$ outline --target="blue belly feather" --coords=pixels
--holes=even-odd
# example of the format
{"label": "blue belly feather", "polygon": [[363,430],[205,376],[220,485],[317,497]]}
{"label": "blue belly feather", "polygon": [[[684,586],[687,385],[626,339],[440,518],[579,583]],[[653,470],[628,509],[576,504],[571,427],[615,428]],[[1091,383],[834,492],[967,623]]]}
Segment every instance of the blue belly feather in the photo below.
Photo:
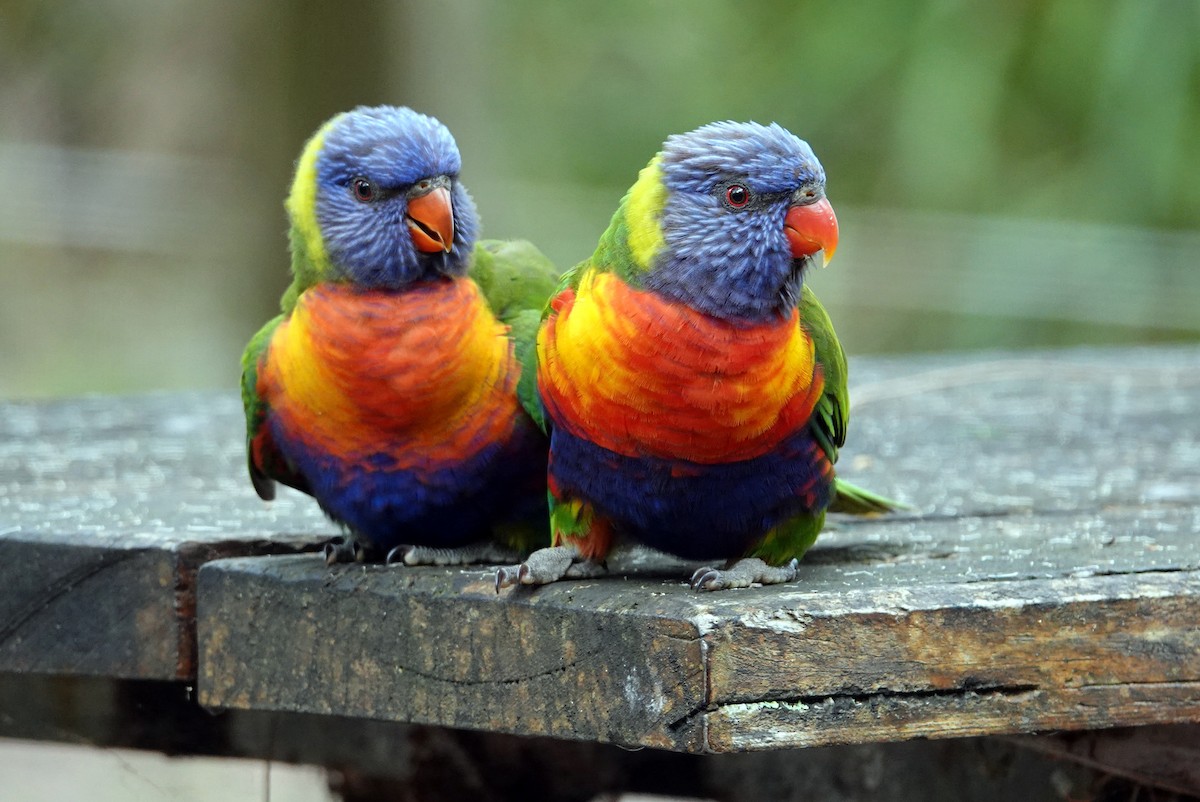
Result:
{"label": "blue belly feather", "polygon": [[544,438],[529,424],[521,424],[508,442],[489,444],[472,457],[457,463],[404,470],[394,468],[394,460],[383,453],[352,459],[320,452],[273,425],[273,434],[278,447],[308,481],[311,492],[327,515],[385,551],[401,544],[453,548],[488,539],[496,523],[520,521],[544,528],[546,524],[545,491],[546,450]]}
{"label": "blue belly feather", "polygon": [[575,497],[593,504],[598,513],[613,522],[616,531],[653,548],[690,560],[726,559],[743,556],[770,528],[795,515],[823,510],[833,498],[832,471],[826,472],[825,457],[807,427],[782,442],[773,451],[753,459],[723,464],[702,464],[649,457],[628,457],[604,448],[557,427],[552,431],[550,473],[561,497]]}

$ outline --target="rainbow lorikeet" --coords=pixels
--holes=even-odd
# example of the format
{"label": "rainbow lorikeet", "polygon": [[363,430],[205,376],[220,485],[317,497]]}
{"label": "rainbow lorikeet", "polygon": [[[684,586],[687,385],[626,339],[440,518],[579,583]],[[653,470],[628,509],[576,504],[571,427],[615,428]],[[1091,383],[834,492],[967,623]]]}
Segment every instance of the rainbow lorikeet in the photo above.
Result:
{"label": "rainbow lorikeet", "polygon": [[821,532],[827,510],[867,513],[892,509],[894,503],[835,478],[834,464],[845,439],[848,411],[845,357],[825,311],[803,279],[812,265],[828,262],[838,243],[838,223],[825,193],[825,172],[808,145],[780,126],[719,122],[667,139],[620,204],[592,257],[564,276],[539,332],[537,387],[550,430],[549,496],[553,546],[533,553],[523,564],[500,569],[496,586],[541,583],[598,572],[615,536],[624,536],[688,560],[729,560],[724,568],[703,567],[692,576],[693,587],[706,590],[792,581],[798,560]]}
{"label": "rainbow lorikeet", "polygon": [[282,313],[253,336],[242,358],[242,392],[246,415],[249,473],[260,497],[270,500],[278,481],[313,496],[329,516],[349,533],[326,546],[329,563],[385,555],[389,562],[459,562],[486,558],[493,544],[524,550],[547,541],[545,521],[546,438],[518,399],[520,385],[532,405],[534,394],[533,345],[541,310],[559,278],[552,265],[529,243],[475,242],[478,225],[474,204],[459,179],[460,155],[449,130],[437,120],[402,107],[361,107],[330,119],[308,142],[299,159],[286,208],[289,215],[293,281],[282,298]]}

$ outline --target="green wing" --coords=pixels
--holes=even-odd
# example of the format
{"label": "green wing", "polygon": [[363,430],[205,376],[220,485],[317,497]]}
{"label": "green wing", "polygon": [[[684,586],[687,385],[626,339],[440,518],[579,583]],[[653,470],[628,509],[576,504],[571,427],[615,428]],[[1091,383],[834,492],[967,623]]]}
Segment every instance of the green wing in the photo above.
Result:
{"label": "green wing", "polygon": [[530,242],[523,240],[502,241],[496,240],[481,240],[476,245],[469,275],[480,288],[493,312],[501,321],[510,324],[515,316],[526,310],[541,312],[558,284],[560,273],[549,259]]}
{"label": "green wing", "polygon": [[[838,457],[838,450],[845,442],[849,413],[849,399],[847,387],[847,369],[845,355],[827,313],[813,291],[805,284],[802,290],[800,309],[801,319],[813,340],[816,360],[824,367],[825,390],[817,405],[813,430],[820,444],[834,463]],[[888,512],[910,508],[901,503],[876,494],[837,477],[835,498],[829,507],[829,511],[863,515]]]}
{"label": "green wing", "polygon": [[255,489],[259,496],[265,500],[272,500],[275,496],[274,481],[255,460],[252,445],[253,440],[262,433],[269,407],[265,399],[260,396],[257,390],[258,372],[260,361],[269,346],[271,338],[284,316],[280,315],[264,325],[250,340],[242,356],[241,393],[246,420],[246,442],[248,470]]}
{"label": "green wing", "polygon": [[534,245],[524,240],[505,241],[481,240],[476,247],[469,275],[480,288],[496,317],[509,326],[516,357],[521,366],[521,376],[518,386],[518,396],[525,410],[542,429],[546,428],[543,412],[536,393],[536,340],[544,310],[559,285],[559,270]]}
{"label": "green wing", "polygon": [[799,307],[801,320],[813,341],[816,361],[823,366],[825,384],[823,393],[817,404],[813,429],[818,441],[833,463],[837,461],[839,448],[844,445],[849,414],[846,359],[827,312],[808,285],[804,283]]}
{"label": "green wing", "polygon": [[265,425],[270,405],[257,391],[258,372],[266,355],[273,334],[286,315],[280,315],[266,323],[250,340],[242,356],[241,392],[246,419],[246,442],[248,471],[256,491],[263,500],[272,500],[275,496],[275,482],[279,481],[302,492],[311,493],[307,482],[275,447],[269,428]]}

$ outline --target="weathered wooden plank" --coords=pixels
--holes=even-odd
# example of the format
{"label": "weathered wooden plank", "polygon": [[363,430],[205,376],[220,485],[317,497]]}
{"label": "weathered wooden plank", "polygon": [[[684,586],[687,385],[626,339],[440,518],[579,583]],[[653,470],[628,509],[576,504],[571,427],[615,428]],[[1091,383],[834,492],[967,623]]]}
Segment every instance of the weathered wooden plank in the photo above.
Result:
{"label": "weathered wooden plank", "polygon": [[245,477],[237,399],[228,394],[161,395],[128,398],[96,398],[50,403],[9,403],[0,405],[0,589],[0,670],[151,679],[191,678],[195,675],[194,575],[199,563],[217,557],[312,548],[333,531],[310,503],[292,496],[269,508],[255,497]]}
{"label": "weathered wooden plank", "polygon": [[153,545],[152,536],[180,542],[203,542],[234,537],[335,531],[308,498],[283,488],[280,500],[268,505],[258,499],[249,484],[245,469],[244,419],[235,393],[148,394],[134,397],[98,397],[39,403],[0,403],[0,536],[33,534],[89,544],[108,536],[110,543],[139,538],[138,546]]}
{"label": "weathered wooden plank", "polygon": [[205,561],[234,555],[288,553],[314,548],[320,540],[308,536],[211,538],[201,543],[162,536],[95,538],[92,546],[73,538],[19,534],[0,537],[0,617],[0,670],[99,676],[128,679],[192,679],[196,672],[195,605],[194,581],[197,568]]}
{"label": "weathered wooden plank", "polygon": [[1180,683],[1124,684],[1052,691],[1033,690],[967,691],[934,695],[907,696],[885,693],[860,697],[830,697],[809,702],[759,702],[722,706],[706,716],[708,749],[717,753],[855,743],[889,742],[918,738],[953,738],[1002,733],[1086,729],[1153,724],[1168,721],[1200,721],[1200,682]]}
{"label": "weathered wooden plank", "polygon": [[877,588],[841,593],[781,593],[751,614],[726,611],[707,633],[710,703],[718,705],[748,701],[922,693],[977,690],[1003,693],[1106,685],[1200,681],[1200,627],[1196,626],[1200,594],[1200,570],[1034,581]]}
{"label": "weathered wooden plank", "polygon": [[[868,365],[857,374],[852,445],[843,462],[847,476],[918,505],[914,514],[873,521],[841,520],[806,558],[793,586],[697,595],[683,585],[689,567],[637,553],[612,560],[616,577],[492,595],[488,570],[327,569],[306,558],[212,563],[202,570],[200,699],[209,705],[321,712],[700,751],[716,751],[1195,720],[1200,644],[1195,625],[1200,591],[1200,349],[1073,352],[1022,359],[934,357]],[[298,668],[287,661],[298,642],[314,656]]]}
{"label": "weathered wooden plank", "polygon": [[[110,674],[117,677],[174,677],[179,658],[173,613],[174,569],[169,555],[163,551],[106,547],[101,542],[91,546],[31,541],[8,536],[0,540],[0,579],[6,588],[0,599],[0,666],[9,671],[51,671]],[[114,586],[123,589],[119,597],[112,592]]]}
{"label": "weathered wooden plank", "polygon": [[754,590],[716,600],[694,594],[677,580],[647,578],[581,583],[499,598],[490,594],[489,575],[481,571],[360,569],[351,573],[321,570],[307,557],[213,562],[201,569],[201,702],[212,706],[341,714],[694,751],[726,751],[1200,720],[1200,636],[1194,623],[1200,603],[1200,573],[1193,571],[932,585],[868,586],[849,591]]}
{"label": "weathered wooden plank", "polygon": [[979,516],[946,517],[936,514],[892,517],[873,520],[838,519],[831,525],[838,528],[823,533],[816,548],[804,558],[802,587],[845,588],[867,584],[926,584],[994,580],[1039,579],[1200,569],[1195,533],[1200,532],[1200,506],[1159,504],[1125,507],[1112,506],[1088,512],[990,514]]}
{"label": "weathered wooden plank", "polygon": [[715,751],[1015,732],[1091,728],[1200,719],[1200,634],[1195,621],[1200,602],[1200,573],[1191,571],[1055,580],[902,589],[877,597],[859,592],[821,600],[818,606],[788,606],[752,621],[724,620],[708,643],[712,713],[705,714],[710,748]]}
{"label": "weathered wooden plank", "polygon": [[906,359],[898,372],[890,361],[882,372],[870,361],[852,361],[850,441],[838,469],[868,487],[883,487],[918,506],[921,512],[952,516],[1095,510],[1111,506],[1174,504],[1194,506],[1200,501],[1200,348],[1052,352],[1015,358],[1008,354]]}
{"label": "weathered wooden plank", "polygon": [[[621,793],[660,794],[744,802],[834,799],[844,802],[875,802],[885,790],[889,798],[955,802],[960,800],[1046,802],[1087,798],[1103,775],[1029,750],[1056,746],[1045,737],[1020,739],[1020,746],[994,739],[952,739],[708,756],[622,749],[606,744],[493,734],[332,716],[254,711],[232,711],[215,716],[195,705],[184,684],[0,673],[0,738],[25,738],[97,746],[163,750],[172,754],[212,754],[329,766],[344,789],[372,788],[365,798],[396,798],[420,802],[449,800],[573,802]],[[1168,780],[1187,775],[1179,761],[1196,752],[1180,749],[1181,733],[1173,733]],[[1097,747],[1106,772],[1131,753]],[[1163,779],[1147,769],[1144,748],[1137,781],[1151,785]],[[1120,744],[1137,745],[1127,730]],[[930,771],[912,771],[914,766],[938,767]]]}
{"label": "weathered wooden plank", "polygon": [[610,606],[611,594],[603,589],[577,604],[506,603],[495,594],[490,576],[479,571],[425,571],[371,567],[329,571],[315,565],[315,557],[227,560],[200,569],[199,637],[203,650],[198,684],[204,705],[326,713],[663,747],[700,749],[692,733],[673,730],[672,723],[687,718],[704,700],[702,647],[695,624],[685,619],[639,615],[626,608]]}
{"label": "weathered wooden plank", "polygon": [[[1169,642],[1181,649],[1191,644],[1178,631],[1200,563],[1200,348],[1053,352],[1030,356],[960,355],[854,362],[852,438],[840,465],[845,476],[917,505],[916,514],[879,521],[841,521],[806,559],[798,585],[700,597],[681,586],[687,567],[635,557],[630,580],[609,579],[494,597],[484,570],[410,571],[349,567],[327,571],[316,558],[270,561],[270,572],[230,563],[212,571],[213,607],[230,615],[202,632],[204,653],[218,662],[201,685],[210,703],[304,709],[697,749],[723,738],[719,713],[736,705],[771,704],[888,692],[962,694],[1033,685],[1044,695],[1067,675],[1048,670],[1014,686],[1001,656],[1036,668],[1036,649],[989,642],[986,635],[1027,626],[1048,583],[1078,581],[1077,595],[1045,598],[1047,615],[1095,614],[1114,646],[1076,664],[1086,676],[1102,676],[1111,661],[1114,683],[1136,683],[1138,671],[1154,693],[1173,682],[1154,659],[1117,655],[1121,648],[1150,648],[1152,629],[1116,632],[1119,617],[1167,615]],[[194,568],[213,557],[310,547],[333,531],[310,500],[290,493],[271,507],[256,500],[244,478],[241,412],[235,395],[228,393],[87,399],[45,404],[0,403],[0,584],[0,669],[132,677],[188,677],[194,671],[192,613]],[[868,654],[828,652],[822,665],[817,640],[796,630],[820,628],[832,644],[856,632],[888,644],[893,682],[835,665],[847,679],[840,686],[829,666],[844,658],[869,667]],[[287,661],[287,635],[298,622],[335,641],[304,674]],[[957,632],[991,663],[958,659],[954,637],[916,650],[917,633]],[[1147,575],[1174,573],[1183,583],[1177,592],[1140,598]],[[617,701],[630,677],[645,709]],[[411,623],[377,633],[385,612]],[[987,582],[997,583],[992,603],[972,604]],[[441,691],[474,685],[475,703]],[[272,600],[244,613],[250,589]],[[1075,638],[1070,649],[1090,645],[1081,616]],[[912,663],[946,665],[942,679]],[[392,700],[371,699],[379,686],[394,688]],[[1163,716],[1184,716],[1166,698]],[[389,676],[397,664],[410,675],[402,681]],[[898,593],[912,602],[905,611],[894,604]],[[289,687],[293,674],[311,684]]]}

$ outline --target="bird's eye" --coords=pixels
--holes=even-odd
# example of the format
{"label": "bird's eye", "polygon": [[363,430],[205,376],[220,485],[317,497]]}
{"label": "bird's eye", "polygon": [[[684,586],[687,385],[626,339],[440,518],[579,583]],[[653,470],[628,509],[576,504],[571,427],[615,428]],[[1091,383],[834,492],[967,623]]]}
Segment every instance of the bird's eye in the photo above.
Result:
{"label": "bird's eye", "polygon": [[358,177],[353,179],[351,185],[354,196],[358,201],[366,203],[374,200],[377,196],[377,188],[370,180],[364,177]]}
{"label": "bird's eye", "polygon": [[739,184],[733,184],[726,189],[725,198],[728,204],[734,208],[741,208],[747,205],[750,199],[751,195],[750,191],[744,186]]}

